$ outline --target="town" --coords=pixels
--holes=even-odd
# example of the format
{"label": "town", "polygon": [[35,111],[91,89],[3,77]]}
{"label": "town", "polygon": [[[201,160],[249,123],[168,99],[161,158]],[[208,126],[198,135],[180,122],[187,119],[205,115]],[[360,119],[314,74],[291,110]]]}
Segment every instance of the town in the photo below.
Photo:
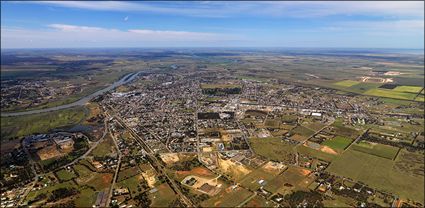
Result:
{"label": "town", "polygon": [[[234,77],[231,73],[213,71],[205,68],[188,72],[183,66],[173,72],[152,69],[139,73],[133,81],[123,85],[110,92],[97,96],[86,106],[89,112],[83,124],[91,128],[85,129],[60,130],[53,132],[26,136],[4,155],[2,151],[1,207],[29,206],[126,207],[299,207],[329,206],[344,207],[422,207],[424,189],[416,185],[423,183],[424,125],[423,102],[387,102],[379,97],[348,93],[338,90],[338,86],[349,84],[362,85],[369,81],[344,80],[336,82],[334,88],[316,86],[277,79],[262,79]],[[423,88],[414,92],[423,96]]]}

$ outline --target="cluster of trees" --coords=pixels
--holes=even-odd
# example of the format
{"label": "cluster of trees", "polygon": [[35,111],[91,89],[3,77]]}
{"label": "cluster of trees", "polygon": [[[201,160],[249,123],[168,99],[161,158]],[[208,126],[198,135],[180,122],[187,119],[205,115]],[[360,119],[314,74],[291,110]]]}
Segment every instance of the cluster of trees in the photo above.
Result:
{"label": "cluster of trees", "polygon": [[196,157],[191,160],[181,162],[176,164],[172,166],[172,169],[179,171],[189,171],[194,168],[197,167],[202,166],[202,165]]}
{"label": "cluster of trees", "polygon": [[78,194],[79,194],[79,191],[75,188],[60,188],[53,191],[52,192],[48,199],[48,202],[52,202],[57,201],[64,198]]}

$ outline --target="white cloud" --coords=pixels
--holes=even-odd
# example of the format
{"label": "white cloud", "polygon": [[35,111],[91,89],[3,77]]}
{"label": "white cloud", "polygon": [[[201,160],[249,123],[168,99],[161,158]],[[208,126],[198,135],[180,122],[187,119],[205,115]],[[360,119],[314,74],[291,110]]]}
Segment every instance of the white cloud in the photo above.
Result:
{"label": "white cloud", "polygon": [[125,11],[146,12],[172,14],[191,16],[216,17],[226,17],[236,15],[255,15],[278,16],[301,17],[299,18],[338,15],[368,15],[398,17],[424,17],[424,1],[343,1],[339,2],[331,1],[312,1],[304,2],[300,1],[266,2],[187,2],[158,2],[154,3],[150,2],[142,2],[104,1],[42,1],[40,2],[23,2],[26,3],[34,3],[73,8],[108,11]]}
{"label": "white cloud", "polygon": [[223,34],[183,31],[152,30],[142,29],[123,30],[95,27],[60,24],[50,24],[47,29],[33,29],[11,28],[1,28],[1,40],[2,48],[26,48],[49,47],[141,47],[164,46],[200,46],[217,42],[224,42],[238,39],[238,37]]}

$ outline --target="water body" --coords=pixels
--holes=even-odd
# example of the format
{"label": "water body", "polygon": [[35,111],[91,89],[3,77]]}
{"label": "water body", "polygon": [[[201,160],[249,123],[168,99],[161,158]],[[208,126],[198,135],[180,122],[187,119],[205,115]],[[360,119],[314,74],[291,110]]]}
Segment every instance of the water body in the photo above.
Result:
{"label": "water body", "polygon": [[72,103],[67,104],[49,108],[33,110],[29,111],[17,112],[3,113],[2,111],[1,115],[2,117],[17,116],[34,114],[48,112],[65,109],[68,108],[79,106],[83,106],[84,105],[92,99],[98,96],[119,86],[130,82],[140,74],[142,72],[135,72],[126,75],[119,80],[115,82],[111,85],[105,88],[95,92],[82,98],[79,100]]}

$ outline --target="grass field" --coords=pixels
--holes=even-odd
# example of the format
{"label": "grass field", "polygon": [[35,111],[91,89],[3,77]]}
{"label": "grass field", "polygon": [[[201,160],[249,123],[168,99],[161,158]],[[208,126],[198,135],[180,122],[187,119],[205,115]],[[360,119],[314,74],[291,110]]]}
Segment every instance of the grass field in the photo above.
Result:
{"label": "grass field", "polygon": [[56,111],[52,112],[37,114],[23,116],[9,117],[1,117],[1,140],[11,139],[15,137],[19,137],[28,135],[36,133],[46,133],[50,130],[56,128],[72,125],[77,123],[81,121],[85,116],[84,110],[82,106],[77,108],[73,108]]}
{"label": "grass field", "polygon": [[56,184],[49,186],[41,188],[43,189],[38,190],[34,190],[30,191],[28,195],[27,196],[26,201],[29,201],[34,199],[35,197],[39,195],[39,194],[46,193],[46,194],[53,191],[54,190],[61,188],[69,188],[73,187],[76,188],[76,184],[71,181],[67,181],[67,182],[60,183],[56,183]]}
{"label": "grass field", "polygon": [[301,135],[305,137],[308,137],[314,134],[315,133],[314,131],[303,126],[297,126],[297,127],[291,130],[291,133],[297,134]]}
{"label": "grass field", "polygon": [[384,158],[348,149],[348,150],[334,160],[327,170],[331,173],[342,176],[348,177],[361,182],[365,183],[374,188],[396,194],[402,198],[408,198],[424,203],[424,186],[420,185],[424,183],[424,177],[419,177],[411,176],[402,172],[401,172],[394,168],[395,162]]}
{"label": "grass field", "polygon": [[261,168],[258,168],[250,173],[240,181],[240,183],[242,186],[247,188],[251,190],[251,191],[255,191],[262,185],[258,183],[259,180],[263,180],[267,183],[271,183],[272,179],[279,173],[277,172],[273,173],[266,171]]}
{"label": "grass field", "polygon": [[290,155],[294,153],[293,145],[283,141],[279,138],[250,138],[249,141],[253,150],[256,154],[260,155],[268,159],[276,161],[285,161],[284,157],[290,157]]}
{"label": "grass field", "polygon": [[326,161],[332,161],[336,156],[337,155],[330,154],[317,150],[307,147],[303,145],[301,145],[297,147],[297,151],[300,153],[313,157]]}
{"label": "grass field", "polygon": [[[282,194],[285,194],[292,190],[297,189],[297,190],[302,189],[308,186],[311,181],[312,183],[312,180],[308,180],[307,175],[311,172],[308,170],[303,168],[295,167],[288,167],[288,169],[286,170],[281,174],[273,179],[272,181],[265,185],[265,189],[273,193],[277,193],[278,192]],[[285,184],[290,184],[290,186],[285,186]]]}
{"label": "grass field", "polygon": [[76,207],[93,207],[91,206],[95,204],[96,196],[97,198],[97,193],[93,190],[90,188],[83,188],[85,189],[80,189],[80,192],[74,202],[75,202]]}
{"label": "grass field", "polygon": [[418,86],[397,86],[397,87],[392,90],[392,91],[403,92],[418,93],[422,90],[422,87]]}
{"label": "grass field", "polygon": [[112,180],[113,175],[110,173],[97,173],[97,175],[87,182],[87,185],[91,186],[98,191],[102,191],[105,189],[110,187]]}
{"label": "grass field", "polygon": [[56,172],[56,176],[57,175],[59,180],[63,181],[67,181],[72,179],[76,177],[75,173],[68,171],[64,169],[61,170]]}
{"label": "grass field", "polygon": [[78,164],[73,167],[76,172],[78,173],[79,177],[86,177],[92,174],[93,172],[85,166],[83,165]]}
{"label": "grass field", "polygon": [[375,89],[371,89],[367,91],[363,94],[368,95],[383,97],[394,98],[399,99],[403,99],[412,100],[415,96],[415,94],[413,93],[400,92],[392,90],[376,88]]}
{"label": "grass field", "polygon": [[176,195],[166,182],[156,187],[158,190],[158,191],[154,193],[149,195],[150,200],[151,198],[152,204],[151,202],[151,207],[169,207],[170,204],[176,199]]}
{"label": "grass field", "polygon": [[337,136],[333,138],[325,141],[321,144],[324,145],[325,145],[335,150],[342,150],[346,148],[352,141],[353,140],[345,137]]}
{"label": "grass field", "polygon": [[246,199],[253,194],[253,193],[244,188],[238,187],[234,189],[230,188],[226,188],[228,189],[222,191],[217,195],[201,203],[201,206],[206,207],[236,207]]}
{"label": "grass field", "polygon": [[95,149],[94,148],[91,154],[96,157],[101,157],[106,156],[115,151],[115,146],[113,142],[111,137],[109,135],[105,137],[105,140],[98,144]]}
{"label": "grass field", "polygon": [[117,187],[125,187],[129,188],[129,192],[130,191],[132,195],[136,195],[139,191],[138,190],[139,184],[144,180],[142,175],[140,174],[135,176],[134,176],[118,182],[116,184]]}
{"label": "grass field", "polygon": [[261,197],[257,195],[258,196],[256,196],[250,200],[245,204],[244,203],[243,207],[270,207],[274,205],[273,203],[268,201],[262,197]]}
{"label": "grass field", "polygon": [[399,148],[387,145],[375,143],[371,143],[364,141],[359,142],[361,143],[354,143],[350,148],[354,150],[362,152],[381,157],[386,158],[392,160],[397,154],[399,150]]}
{"label": "grass field", "polygon": [[346,80],[342,80],[344,81],[340,81],[333,84],[335,85],[345,87],[349,87],[357,84],[361,82],[358,81]]}

